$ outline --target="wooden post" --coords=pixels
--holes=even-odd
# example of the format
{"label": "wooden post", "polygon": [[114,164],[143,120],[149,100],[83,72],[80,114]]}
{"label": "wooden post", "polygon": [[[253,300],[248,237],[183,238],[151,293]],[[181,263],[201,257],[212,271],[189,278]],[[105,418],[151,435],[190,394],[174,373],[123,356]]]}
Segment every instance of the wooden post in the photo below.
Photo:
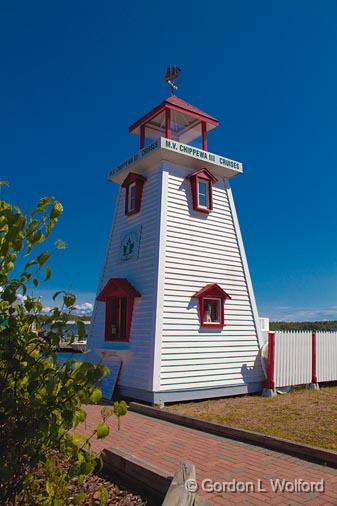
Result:
{"label": "wooden post", "polygon": [[196,479],[195,466],[186,462],[181,462],[174,476],[166,495],[162,506],[210,506],[213,504],[197,494],[198,486]]}

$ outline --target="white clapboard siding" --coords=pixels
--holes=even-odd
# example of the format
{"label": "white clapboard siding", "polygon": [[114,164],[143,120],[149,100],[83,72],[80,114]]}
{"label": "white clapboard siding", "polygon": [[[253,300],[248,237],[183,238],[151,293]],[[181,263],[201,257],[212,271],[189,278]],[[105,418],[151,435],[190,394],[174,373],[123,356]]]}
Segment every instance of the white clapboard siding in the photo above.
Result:
{"label": "white clapboard siding", "polygon": [[180,378],[170,379],[165,379],[161,380],[161,391],[168,391],[172,390],[172,381],[175,386],[175,390],[184,389],[191,389],[189,390],[204,388],[215,388],[237,386],[241,386],[246,383],[243,378],[242,374],[238,373],[237,375],[229,375],[225,377],[214,378],[210,376],[202,376],[201,374],[199,380],[195,379],[187,380],[188,377],[186,375],[186,381]]}
{"label": "white clapboard siding", "polygon": [[[125,199],[124,189],[120,191],[120,195],[116,207],[116,214],[110,237],[104,268],[98,291],[102,289],[110,278],[117,277],[127,278],[132,285],[141,293],[141,298],[135,300],[130,337],[130,342],[123,345],[129,352],[128,359],[123,361],[121,372],[120,384],[125,386],[152,390],[152,376],[155,318],[155,300],[157,280],[158,241],[160,226],[160,202],[162,175],[161,166],[144,174],[147,179],[143,191],[141,211],[136,215],[128,217],[124,213]],[[118,349],[118,344],[104,342],[105,303],[96,301],[89,340],[89,346],[93,348]],[[127,261],[120,261],[120,247],[121,237],[124,233],[138,225],[142,225],[142,233],[140,245],[139,259],[131,259]]]}
{"label": "white clapboard siding", "polygon": [[275,385],[278,387],[293,385],[307,384],[311,382],[311,367],[312,363],[311,342],[311,332],[294,332],[275,332],[275,339],[274,369]]}
{"label": "white clapboard siding", "polygon": [[216,334],[217,330],[208,329],[210,330],[207,332],[201,332],[199,324],[195,324],[191,325],[185,324],[186,325],[178,324],[167,324],[167,329],[163,329],[163,336],[167,336],[164,342],[176,341],[180,342],[183,341],[192,342],[218,341],[223,342],[225,335],[227,339],[232,336],[239,340],[249,340],[251,335],[256,335],[252,327],[247,325],[246,330],[231,329],[227,327]]}
{"label": "white clapboard siding", "polygon": [[[173,320],[177,321],[177,317],[183,321],[188,320],[192,322],[195,322],[195,314],[197,314],[197,308],[193,308],[189,311],[183,314],[182,314],[174,308],[168,308],[163,317],[163,321],[169,320]],[[246,314],[241,314],[235,315],[235,312],[226,310],[226,326],[241,324],[246,324],[244,323],[248,321],[253,324],[253,318],[249,319]],[[240,321],[243,320],[243,322]]]}
{"label": "white clapboard siding", "polygon": [[[176,250],[167,246],[166,253],[166,258],[167,262],[183,264],[188,265],[190,264],[190,259],[192,258],[196,265],[204,264],[204,260],[205,256],[203,252],[199,251],[193,251],[189,252],[189,250],[185,251],[186,250],[181,249],[180,257],[175,260],[174,254]],[[229,257],[223,258],[223,255],[218,255],[213,253],[211,258],[209,258],[209,262],[211,266],[217,265],[217,260],[222,260],[224,268],[230,267],[231,269],[233,266],[233,270],[241,269],[241,260],[236,258],[236,259]]]}
{"label": "white clapboard siding", "polygon": [[189,348],[179,348],[179,359],[177,357],[176,349],[164,349],[162,356],[162,365],[166,365],[168,366],[175,361],[179,360],[179,363],[195,363],[192,361],[203,361],[203,363],[211,363],[215,359],[223,359],[223,364],[227,363],[229,357],[242,356],[242,361],[245,361],[246,353],[250,356],[255,353],[256,358],[256,348],[253,346],[245,346],[245,352],[242,354],[242,346],[238,345],[239,346],[226,347],[226,351],[224,351],[223,347],[213,348],[195,348],[192,350]]}
{"label": "white clapboard siding", "polygon": [[[168,173],[167,186],[167,205],[165,229],[165,254],[162,331],[160,379],[160,390],[164,391],[184,389],[222,387],[234,385],[242,385],[248,382],[260,381],[263,377],[259,359],[259,348],[251,297],[248,289],[247,276],[244,267],[226,183],[220,180],[213,186],[213,210],[207,217],[193,210],[191,196],[190,183],[185,177],[193,171],[169,164],[164,164]],[[233,298],[225,303],[225,327],[221,329],[202,329],[199,324],[198,301],[192,297],[194,293],[210,283],[217,283]]]}
{"label": "white clapboard siding", "polygon": [[316,332],[316,364],[317,378],[319,382],[330,381],[337,381],[337,332]]}

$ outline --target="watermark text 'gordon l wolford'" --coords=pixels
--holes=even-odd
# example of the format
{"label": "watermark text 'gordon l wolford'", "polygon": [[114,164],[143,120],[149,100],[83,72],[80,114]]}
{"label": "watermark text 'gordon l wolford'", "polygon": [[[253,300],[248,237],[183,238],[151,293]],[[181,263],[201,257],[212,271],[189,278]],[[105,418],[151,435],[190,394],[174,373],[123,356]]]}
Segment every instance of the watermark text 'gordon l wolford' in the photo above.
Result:
{"label": "watermark text 'gordon l wolford'", "polygon": [[311,482],[301,479],[296,479],[292,481],[287,480],[283,479],[271,479],[269,480],[271,488],[273,492],[288,492],[292,493],[297,492],[307,493],[314,492],[319,492],[323,493],[325,490],[325,483],[323,479],[315,482]]}
{"label": "watermark text 'gordon l wolford'", "polygon": [[[279,478],[266,480],[258,479],[255,481],[242,481],[235,479],[228,481],[217,481],[207,478],[201,482],[200,487],[204,492],[213,493],[262,493],[270,491],[277,493],[310,493],[314,492],[321,493],[325,493],[325,483],[323,479],[316,481],[307,481],[302,479],[288,480]],[[187,491],[195,493],[199,488],[199,484],[193,479],[185,481],[185,487]]]}

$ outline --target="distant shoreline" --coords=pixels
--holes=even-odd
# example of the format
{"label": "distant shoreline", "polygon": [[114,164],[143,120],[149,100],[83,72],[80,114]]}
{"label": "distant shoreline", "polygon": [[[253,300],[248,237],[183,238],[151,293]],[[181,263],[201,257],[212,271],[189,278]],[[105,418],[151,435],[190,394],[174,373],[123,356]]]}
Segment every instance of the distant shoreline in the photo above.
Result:
{"label": "distant shoreline", "polygon": [[337,320],[327,320],[325,321],[296,322],[278,321],[270,321],[270,330],[287,330],[302,331],[306,330],[317,331],[337,331]]}

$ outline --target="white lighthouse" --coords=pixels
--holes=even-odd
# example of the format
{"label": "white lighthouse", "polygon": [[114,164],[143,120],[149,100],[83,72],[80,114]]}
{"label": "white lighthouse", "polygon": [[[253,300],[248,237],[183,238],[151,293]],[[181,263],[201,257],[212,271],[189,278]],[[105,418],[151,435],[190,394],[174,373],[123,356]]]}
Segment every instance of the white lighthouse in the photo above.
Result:
{"label": "white lighthouse", "polygon": [[261,343],[257,309],[229,180],[244,171],[241,163],[208,151],[207,134],[219,124],[215,118],[173,95],[168,98],[130,126],[129,132],[139,137],[140,147],[138,152],[109,172],[108,180],[120,186],[106,256],[100,281],[89,336],[89,348],[96,351],[113,370],[119,371],[118,384],[122,396],[157,403],[224,396],[259,391],[263,378],[259,352]]}

